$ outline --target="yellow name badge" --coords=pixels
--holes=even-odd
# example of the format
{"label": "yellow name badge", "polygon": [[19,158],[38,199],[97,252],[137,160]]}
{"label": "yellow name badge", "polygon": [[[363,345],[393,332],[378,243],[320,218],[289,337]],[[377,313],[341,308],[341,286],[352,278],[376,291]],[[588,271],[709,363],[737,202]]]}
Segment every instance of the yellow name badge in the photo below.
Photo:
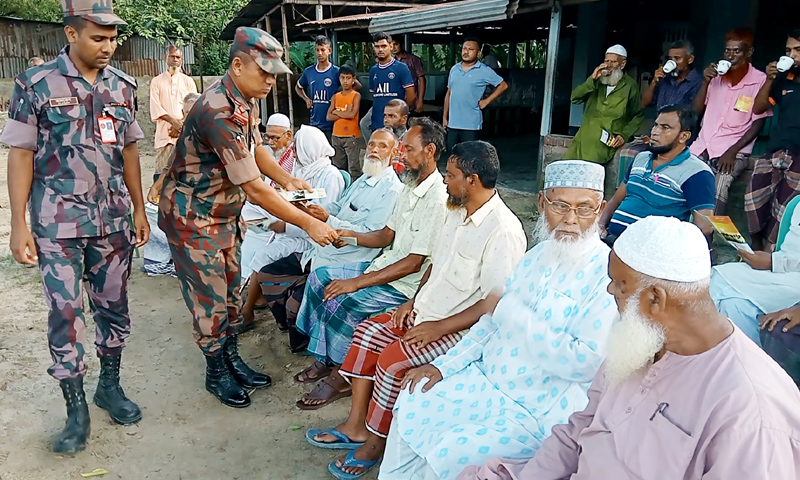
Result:
{"label": "yellow name badge", "polygon": [[752,110],[754,103],[754,97],[745,95],[740,95],[733,109],[740,112],[748,113]]}

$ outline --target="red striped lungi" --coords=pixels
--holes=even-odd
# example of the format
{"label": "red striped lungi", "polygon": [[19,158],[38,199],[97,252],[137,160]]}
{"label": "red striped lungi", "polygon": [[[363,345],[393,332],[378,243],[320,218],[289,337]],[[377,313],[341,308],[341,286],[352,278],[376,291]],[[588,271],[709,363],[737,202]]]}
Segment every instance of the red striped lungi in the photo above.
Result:
{"label": "red striped lungi", "polygon": [[349,382],[351,377],[362,378],[374,381],[373,391],[366,420],[366,428],[376,436],[387,438],[392,417],[392,410],[397,398],[404,375],[410,369],[428,364],[445,353],[457,343],[462,336],[463,332],[447,335],[419,349],[410,346],[401,341],[405,331],[394,328],[391,312],[368,319],[357,326],[351,345],[340,371],[343,377]]}

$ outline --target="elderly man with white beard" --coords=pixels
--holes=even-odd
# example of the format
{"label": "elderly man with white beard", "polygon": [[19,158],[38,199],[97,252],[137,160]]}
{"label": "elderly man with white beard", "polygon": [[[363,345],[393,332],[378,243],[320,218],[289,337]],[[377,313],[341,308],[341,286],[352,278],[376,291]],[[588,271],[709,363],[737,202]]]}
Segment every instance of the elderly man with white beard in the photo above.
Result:
{"label": "elderly man with white beard", "polygon": [[582,161],[560,161],[548,165],[545,172],[545,189],[539,196],[540,217],[536,233],[540,242],[525,255],[510,277],[492,314],[484,315],[452,349],[429,365],[412,370],[406,375],[402,391],[397,401],[380,475],[381,480],[453,478],[468,465],[480,465],[495,456],[523,459],[532,457],[552,428],[566,421],[572,412],[584,408],[588,401],[586,390],[605,356],[607,336],[618,317],[608,286],[607,268],[609,249],[599,238],[598,219],[604,205],[602,198],[604,171],[602,166]]}
{"label": "elderly man with white beard", "polygon": [[622,318],[611,334],[608,357],[589,390],[589,407],[571,416],[568,424],[557,426],[530,462],[494,459],[480,469],[470,468],[461,479],[501,480],[522,479],[551,480],[699,479],[708,480],[751,479],[800,479],[800,392],[784,371],[717,310],[709,294],[710,261],[706,239],[696,226],[670,217],[647,217],[630,226],[617,240],[609,264],[610,290],[616,299]]}
{"label": "elderly man with white beard", "polygon": [[598,66],[584,83],[575,88],[571,96],[572,104],[586,104],[582,124],[564,158],[585,160],[605,164],[614,157],[616,150],[620,148],[636,133],[644,119],[639,86],[633,78],[624,72],[627,61],[627,51],[622,45],[614,45],[607,50],[603,63]]}
{"label": "elderly man with white beard", "polygon": [[[405,137],[405,149],[401,157],[404,164],[403,190],[385,227],[373,230],[357,229],[344,225],[337,226],[338,236],[354,240],[356,244],[382,252],[374,261],[316,268],[308,278],[301,307],[297,317],[297,329],[309,337],[308,352],[317,358],[315,363],[294,377],[299,381],[308,384],[322,378],[314,390],[302,397],[296,404],[302,410],[317,409],[352,393],[350,386],[338,372],[350,347],[355,329],[362,321],[387,309],[400,306],[414,295],[427,268],[446,216],[448,196],[443,177],[437,168],[437,161],[444,148],[444,128],[426,116],[414,120]],[[372,175],[369,162],[363,166],[364,175]],[[386,161],[381,167],[396,175]],[[337,240],[334,245],[343,248],[345,240]],[[370,141],[371,146],[377,134],[384,130],[376,130]],[[357,205],[357,209],[373,207],[368,205]]]}
{"label": "elderly man with white beard", "polygon": [[[379,230],[385,226],[403,189],[403,185],[389,165],[391,160],[396,153],[398,140],[391,131],[380,129],[372,133],[364,161],[364,175],[355,180],[339,199],[326,207],[315,204],[306,206],[296,205],[336,229],[348,229],[361,232]],[[255,277],[268,306],[280,328],[289,332],[290,350],[294,353],[305,352],[309,338],[295,328],[297,316],[304,295],[306,282],[311,272],[319,267],[369,263],[380,254],[380,250],[362,245],[344,244],[323,246],[317,245],[303,252],[296,252],[262,268]]]}

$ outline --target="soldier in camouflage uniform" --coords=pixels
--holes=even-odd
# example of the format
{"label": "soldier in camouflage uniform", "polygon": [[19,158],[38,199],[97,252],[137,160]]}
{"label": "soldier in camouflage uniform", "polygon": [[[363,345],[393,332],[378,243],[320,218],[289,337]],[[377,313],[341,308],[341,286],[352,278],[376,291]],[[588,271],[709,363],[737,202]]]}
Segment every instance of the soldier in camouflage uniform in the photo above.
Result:
{"label": "soldier in camouflage uniform", "polygon": [[[130,331],[127,286],[134,247],[145,243],[150,235],[144,208],[137,143],[144,135],[135,119],[136,81],[108,64],[116,46],[116,25],[125,24],[113,12],[110,0],[62,0],[65,29],[69,43],[55,59],[17,76],[7,124],[0,141],[11,146],[8,169],[12,218],[11,249],[15,259],[22,264],[40,264],[46,301],[50,307],[48,337],[53,364],[47,371],[59,381],[66,402],[68,418],[64,429],[52,444],[57,453],[72,453],[84,449],[91,428],[83,386],[86,334],[81,280],[86,277],[90,308],[96,323],[96,346],[101,365],[100,380],[93,400],[119,424],[132,424],[142,419],[139,407],[126,397],[119,383],[120,357]],[[32,233],[25,220],[25,205],[29,202]],[[131,202],[135,206],[132,226],[130,213]]]}
{"label": "soldier in camouflage uniform", "polygon": [[265,98],[275,83],[275,74],[290,72],[281,59],[284,50],[273,37],[256,28],[238,28],[231,49],[231,64],[223,78],[205,91],[187,117],[176,145],[173,163],[165,177],[159,204],[159,227],[166,233],[184,299],[193,317],[195,339],[207,359],[206,389],[226,405],[241,408],[251,404],[247,390],[270,386],[270,376],[255,372],[244,363],[238,353],[237,338],[242,321],[239,311],[241,300],[238,291],[240,283],[240,246],[245,232],[240,212],[246,198],[283,220],[305,229],[316,242],[325,245],[337,238],[332,228],[289,204],[261,179],[262,172],[286,189],[310,188],[306,183],[293,178],[276,163],[262,143],[258,128],[259,116],[256,100]]}

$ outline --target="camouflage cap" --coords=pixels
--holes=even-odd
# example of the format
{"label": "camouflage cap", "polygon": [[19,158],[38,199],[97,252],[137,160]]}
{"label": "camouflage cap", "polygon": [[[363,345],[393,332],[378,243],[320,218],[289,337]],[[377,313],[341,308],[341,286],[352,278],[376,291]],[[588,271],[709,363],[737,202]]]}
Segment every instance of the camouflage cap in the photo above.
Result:
{"label": "camouflage cap", "polygon": [[121,18],[114,14],[112,0],[61,0],[62,9],[64,18],[71,17],[79,17],[96,24],[104,26],[127,25]]}
{"label": "camouflage cap", "polygon": [[242,52],[249,54],[264,71],[272,74],[291,73],[290,69],[282,60],[284,51],[280,43],[272,36],[266,32],[260,29],[249,27],[240,27],[236,29],[235,36],[231,48],[231,53]]}

